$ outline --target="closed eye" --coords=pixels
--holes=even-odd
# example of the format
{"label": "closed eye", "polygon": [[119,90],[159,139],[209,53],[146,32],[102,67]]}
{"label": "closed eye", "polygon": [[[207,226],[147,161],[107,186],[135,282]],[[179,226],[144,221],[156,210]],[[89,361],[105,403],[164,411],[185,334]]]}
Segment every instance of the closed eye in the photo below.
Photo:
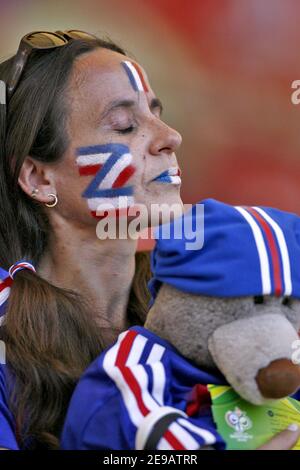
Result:
{"label": "closed eye", "polygon": [[134,126],[130,126],[130,127],[124,129],[118,130],[117,131],[118,133],[123,135],[126,134],[133,132],[133,131],[135,128]]}

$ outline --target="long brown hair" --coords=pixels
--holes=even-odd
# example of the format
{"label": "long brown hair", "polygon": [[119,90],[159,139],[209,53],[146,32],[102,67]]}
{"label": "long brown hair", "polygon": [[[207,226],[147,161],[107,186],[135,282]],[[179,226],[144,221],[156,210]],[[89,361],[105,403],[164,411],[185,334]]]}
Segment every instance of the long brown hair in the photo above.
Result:
{"label": "long brown hair", "polygon": [[[7,361],[9,373],[8,381],[10,406],[16,421],[21,446],[28,445],[28,436],[32,438],[33,448],[37,443],[48,448],[57,448],[61,429],[67,406],[74,387],[83,371],[103,348],[101,333],[95,324],[88,305],[77,293],[54,286],[33,272],[21,271],[16,275],[9,299],[6,317],[0,331],[0,337],[6,344]],[[7,113],[0,105],[0,266],[5,269],[20,259],[30,260],[37,266],[46,246],[50,227],[44,212],[39,205],[22,191],[18,184],[18,177],[24,158],[28,155],[40,161],[53,162],[61,158],[68,146],[68,139],[65,125],[67,117],[66,89],[74,60],[82,54],[98,48],[105,48],[125,54],[121,48],[109,41],[95,40],[72,40],[63,47],[44,52],[36,51],[32,53],[19,83],[7,106]],[[128,308],[129,319],[133,323],[143,323],[147,309],[146,279],[149,273],[148,257],[139,253],[137,257],[137,268]],[[13,57],[0,64],[0,79],[6,82],[11,69]]]}

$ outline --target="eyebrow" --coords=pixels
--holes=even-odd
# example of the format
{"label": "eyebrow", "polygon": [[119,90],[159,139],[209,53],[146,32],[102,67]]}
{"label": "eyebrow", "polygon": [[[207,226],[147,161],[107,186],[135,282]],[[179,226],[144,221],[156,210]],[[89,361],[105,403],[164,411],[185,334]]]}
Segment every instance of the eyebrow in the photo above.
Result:
{"label": "eyebrow", "polygon": [[[101,115],[101,119],[102,119],[110,112],[115,109],[120,108],[127,108],[127,109],[135,107],[137,103],[133,100],[116,100],[108,105]],[[163,111],[163,106],[161,100],[158,98],[153,98],[151,101],[150,106],[150,110],[153,111],[158,108],[160,112],[161,115]]]}

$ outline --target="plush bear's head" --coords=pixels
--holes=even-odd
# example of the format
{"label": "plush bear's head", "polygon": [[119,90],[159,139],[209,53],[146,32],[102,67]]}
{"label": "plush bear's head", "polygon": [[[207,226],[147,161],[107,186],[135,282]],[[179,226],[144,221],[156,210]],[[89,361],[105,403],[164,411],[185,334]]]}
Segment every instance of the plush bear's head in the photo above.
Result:
{"label": "plush bear's head", "polygon": [[[186,250],[187,234],[177,239],[166,240],[159,238],[154,252],[152,265],[154,277],[151,288],[156,298],[147,318],[146,327],[171,342],[182,355],[202,368],[220,370],[231,386],[245,399],[254,404],[260,404],[290,395],[300,387],[300,366],[292,359],[299,358],[300,343],[298,333],[300,329],[300,217],[273,209],[261,208],[236,208],[210,199],[202,202],[204,209],[204,245],[194,250]],[[186,216],[194,219],[202,216],[194,212]]]}

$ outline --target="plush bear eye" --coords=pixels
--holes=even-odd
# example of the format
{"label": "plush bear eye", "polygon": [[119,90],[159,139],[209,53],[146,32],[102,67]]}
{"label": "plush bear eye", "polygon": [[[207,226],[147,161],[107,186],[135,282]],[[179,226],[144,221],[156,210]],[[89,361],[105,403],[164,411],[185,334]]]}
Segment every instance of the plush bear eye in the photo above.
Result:
{"label": "plush bear eye", "polygon": [[289,307],[291,306],[291,298],[286,296],[287,297],[284,297],[282,301],[282,305]]}
{"label": "plush bear eye", "polygon": [[262,296],[254,296],[254,303],[257,304],[263,304],[264,302],[264,297]]}

